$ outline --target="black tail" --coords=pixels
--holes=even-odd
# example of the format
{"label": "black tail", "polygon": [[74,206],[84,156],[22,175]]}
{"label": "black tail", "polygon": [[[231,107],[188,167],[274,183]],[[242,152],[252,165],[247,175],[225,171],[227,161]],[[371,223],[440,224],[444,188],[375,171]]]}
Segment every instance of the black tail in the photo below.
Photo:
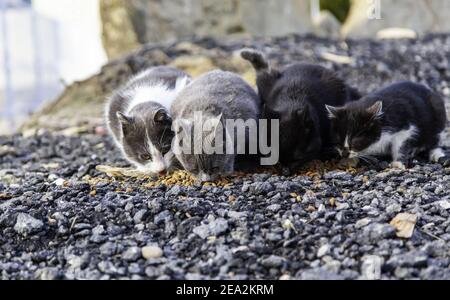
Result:
{"label": "black tail", "polygon": [[252,49],[242,49],[240,53],[242,58],[250,62],[253,66],[257,72],[261,72],[268,71],[269,69],[269,64],[268,62],[262,53],[256,50]]}

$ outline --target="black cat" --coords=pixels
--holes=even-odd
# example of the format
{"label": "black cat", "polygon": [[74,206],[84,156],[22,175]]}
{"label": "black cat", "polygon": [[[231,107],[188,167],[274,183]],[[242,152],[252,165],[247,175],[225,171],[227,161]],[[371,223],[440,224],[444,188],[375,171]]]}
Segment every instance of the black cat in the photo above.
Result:
{"label": "black cat", "polygon": [[271,120],[276,119],[280,120],[280,161],[283,166],[291,170],[296,169],[308,161],[321,158],[329,158],[334,151],[330,138],[330,122],[325,105],[340,106],[362,97],[357,90],[351,88],[333,72],[317,65],[302,63],[295,63],[279,70],[270,67],[263,54],[255,50],[245,49],[240,52],[242,57],[252,63],[257,72],[257,86],[263,105],[263,118]]}
{"label": "black cat", "polygon": [[341,108],[328,106],[329,116],[332,121],[332,130],[338,152],[345,158],[353,158],[370,159],[374,155],[388,155],[392,157],[392,167],[405,168],[416,155],[423,153],[433,162],[439,162],[445,165],[449,165],[450,161],[439,146],[440,142],[440,135],[446,127],[447,117],[443,98],[423,85],[407,82],[400,82],[368,95],[360,100],[349,104]]}

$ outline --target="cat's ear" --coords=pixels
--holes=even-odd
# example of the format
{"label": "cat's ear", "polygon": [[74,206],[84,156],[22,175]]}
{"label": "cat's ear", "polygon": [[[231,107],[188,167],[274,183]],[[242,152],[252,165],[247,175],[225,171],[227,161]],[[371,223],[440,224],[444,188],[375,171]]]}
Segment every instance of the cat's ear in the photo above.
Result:
{"label": "cat's ear", "polygon": [[165,109],[159,109],[154,115],[154,121],[155,123],[164,124],[170,124],[172,121],[171,117],[169,115]]}
{"label": "cat's ear", "polygon": [[128,134],[128,132],[132,129],[134,125],[134,121],[132,117],[127,116],[121,112],[117,112],[116,115],[120,124],[122,131],[124,135]]}
{"label": "cat's ear", "polygon": [[371,114],[372,115],[374,119],[380,119],[383,115],[383,104],[381,101],[377,101],[376,103],[369,108],[368,107],[367,112]]}
{"label": "cat's ear", "polygon": [[329,119],[336,119],[338,115],[338,113],[340,109],[339,107],[329,106],[331,105],[326,105],[326,109],[328,114]]}

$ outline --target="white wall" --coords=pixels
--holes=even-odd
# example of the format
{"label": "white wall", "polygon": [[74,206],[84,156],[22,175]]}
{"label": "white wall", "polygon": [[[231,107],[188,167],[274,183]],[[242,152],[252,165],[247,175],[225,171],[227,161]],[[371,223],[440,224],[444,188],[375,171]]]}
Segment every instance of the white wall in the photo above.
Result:
{"label": "white wall", "polygon": [[[85,79],[99,71],[102,65],[106,64],[107,58],[101,42],[101,26],[98,0],[33,0],[32,7],[12,8],[2,12],[0,18],[0,134],[9,132],[18,126],[25,117],[43,104],[43,102],[55,99],[63,90],[65,84],[70,84],[76,81]],[[7,78],[6,65],[11,67]],[[2,32],[2,23],[6,24],[6,30]],[[4,58],[8,52],[8,63]],[[8,97],[6,90],[10,91]]]}
{"label": "white wall", "polygon": [[65,82],[71,83],[75,80],[82,80],[98,71],[103,64],[108,60],[102,45],[101,36],[101,25],[99,7],[99,0],[33,0],[33,6],[38,15],[42,16],[57,22],[60,28],[59,36],[60,40],[60,73]]}

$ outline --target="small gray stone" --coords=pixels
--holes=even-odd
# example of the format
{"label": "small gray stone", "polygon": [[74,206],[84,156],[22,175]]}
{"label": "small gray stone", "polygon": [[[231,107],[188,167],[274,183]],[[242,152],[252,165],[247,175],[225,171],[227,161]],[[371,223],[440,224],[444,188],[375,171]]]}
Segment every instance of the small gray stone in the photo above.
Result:
{"label": "small gray stone", "polygon": [[330,245],[326,244],[324,245],[323,245],[318,249],[317,256],[318,258],[322,258],[323,256],[327,255],[330,250]]}
{"label": "small gray stone", "polygon": [[183,190],[181,186],[177,185],[174,185],[166,194],[166,196],[177,196],[181,194],[182,194]]}
{"label": "small gray stone", "polygon": [[199,225],[193,229],[193,232],[199,236],[200,238],[205,239],[210,236],[210,231],[208,225]]}
{"label": "small gray stone", "polygon": [[367,218],[363,218],[365,219],[361,219],[356,222],[355,227],[358,229],[360,229],[370,224],[371,223],[371,219]]}
{"label": "small gray stone", "polygon": [[446,200],[441,200],[443,201],[439,201],[438,203],[441,208],[445,210],[450,210],[450,201]]}
{"label": "small gray stone", "polygon": [[349,204],[347,203],[342,203],[338,202],[337,204],[336,202],[336,209],[339,210],[346,210],[350,208]]}
{"label": "small gray stone", "polygon": [[111,242],[108,242],[104,244],[99,248],[101,254],[104,256],[111,256],[116,254],[117,250],[117,246],[115,243]]}
{"label": "small gray stone", "polygon": [[279,211],[281,209],[281,205],[277,204],[273,204],[269,206],[268,205],[267,210],[275,213]]}
{"label": "small gray stone", "polygon": [[100,243],[104,242],[107,238],[104,234],[105,234],[105,230],[103,226],[102,225],[96,226],[92,231],[92,235],[89,240],[95,243]]}
{"label": "small gray stone", "polygon": [[227,213],[230,218],[236,220],[243,219],[247,218],[248,215],[247,212],[242,212],[230,211]]}
{"label": "small gray stone", "polygon": [[92,229],[92,233],[95,235],[101,235],[105,233],[105,230],[103,225],[99,225],[97,226]]}
{"label": "small gray stone", "polygon": [[167,210],[163,211],[154,217],[154,224],[157,225],[161,225],[159,224],[170,222],[172,219],[173,218],[171,212]]}
{"label": "small gray stone", "polygon": [[137,224],[142,223],[143,219],[145,216],[147,212],[147,210],[146,209],[142,209],[140,210],[133,216],[133,220],[135,224]]}
{"label": "small gray stone", "polygon": [[150,279],[154,279],[161,275],[161,270],[153,266],[150,266],[145,269],[145,273]]}
{"label": "small gray stone", "polygon": [[67,264],[70,265],[71,268],[76,269],[83,269],[88,264],[89,260],[89,256],[90,255],[86,254],[80,256],[71,254],[66,257]]}
{"label": "small gray stone", "polygon": [[214,236],[217,236],[221,234],[226,232],[228,229],[228,221],[222,218],[219,218],[209,224],[210,231],[211,231]]}
{"label": "small gray stone", "polygon": [[107,274],[116,274],[120,271],[118,269],[112,262],[108,261],[102,261],[98,263],[98,267],[101,272]]}
{"label": "small gray stone", "polygon": [[35,278],[39,280],[56,280],[60,278],[61,276],[61,272],[56,268],[49,267],[41,269],[40,269],[35,272]]}
{"label": "small gray stone", "polygon": [[375,243],[381,240],[390,238],[395,237],[396,231],[394,227],[388,224],[384,224],[374,223],[364,227],[361,237],[363,241],[369,244]]}
{"label": "small gray stone", "polygon": [[306,271],[299,271],[299,273],[295,276],[298,278],[302,280],[341,280],[345,279],[344,277],[331,271],[326,268],[328,267],[321,267],[321,268],[305,270]]}
{"label": "small gray stone", "polygon": [[389,267],[394,268],[400,267],[407,268],[420,267],[422,268],[427,266],[428,257],[426,253],[419,251],[414,250],[416,251],[412,251],[398,255],[395,255],[390,258],[386,263]]}
{"label": "small gray stone", "polygon": [[44,224],[42,221],[35,218],[27,214],[23,213],[19,213],[17,216],[16,225],[15,223],[14,229],[16,232],[22,235],[26,236],[30,234],[38,232],[43,228]]}
{"label": "small gray stone", "polygon": [[221,218],[212,221],[207,225],[202,225],[198,226],[193,229],[193,232],[199,236],[204,239],[210,236],[217,236],[221,234],[226,232],[228,229],[228,223],[225,219]]}
{"label": "small gray stone", "polygon": [[282,257],[274,255],[272,255],[268,257],[261,260],[261,264],[265,267],[269,268],[273,268],[280,267],[285,261],[286,260]]}
{"label": "small gray stone", "polygon": [[258,195],[265,194],[269,193],[269,192],[273,191],[274,187],[270,183],[266,182],[257,182],[253,184],[252,185],[252,186],[254,193]]}
{"label": "small gray stone", "polygon": [[396,203],[390,205],[386,208],[386,212],[389,214],[397,213],[401,211],[402,208],[400,204]]}
{"label": "small gray stone", "polygon": [[138,247],[131,247],[126,250],[126,251],[122,253],[122,259],[128,261],[132,262],[136,261],[140,258],[142,253],[140,248]]}

